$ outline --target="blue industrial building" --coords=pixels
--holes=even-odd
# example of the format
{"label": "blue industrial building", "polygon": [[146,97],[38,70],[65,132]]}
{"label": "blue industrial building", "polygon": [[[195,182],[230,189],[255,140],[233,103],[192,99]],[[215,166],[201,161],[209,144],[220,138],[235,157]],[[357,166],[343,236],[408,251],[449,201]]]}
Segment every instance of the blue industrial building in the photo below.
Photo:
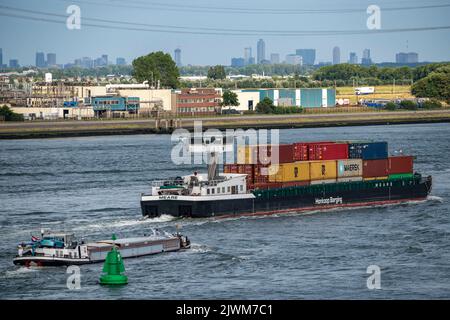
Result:
{"label": "blue industrial building", "polygon": [[259,92],[259,100],[261,101],[266,97],[270,98],[274,103],[275,106],[295,106],[307,108],[330,107],[334,107],[336,104],[336,90],[328,88],[302,88],[300,89],[265,89],[245,90],[241,90],[244,92]]}
{"label": "blue industrial building", "polygon": [[139,109],[140,105],[140,101],[139,97],[132,97],[110,96],[96,96],[91,98],[91,104],[95,112],[114,111],[120,111],[124,112],[137,113]]}

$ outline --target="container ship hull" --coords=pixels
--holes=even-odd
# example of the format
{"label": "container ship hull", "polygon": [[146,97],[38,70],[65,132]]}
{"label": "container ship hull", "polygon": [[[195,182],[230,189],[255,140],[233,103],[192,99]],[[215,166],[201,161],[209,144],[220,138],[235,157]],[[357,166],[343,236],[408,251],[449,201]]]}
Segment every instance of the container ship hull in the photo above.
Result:
{"label": "container ship hull", "polygon": [[378,180],[342,183],[332,183],[265,190],[256,190],[241,199],[239,195],[225,196],[194,197],[172,196],[142,196],[141,201],[142,215],[150,217],[156,217],[162,215],[169,215],[179,217],[190,217],[195,218],[264,215],[287,213],[304,212],[337,208],[373,206],[425,200],[431,191],[432,177],[423,178],[419,176],[410,179],[392,180]]}

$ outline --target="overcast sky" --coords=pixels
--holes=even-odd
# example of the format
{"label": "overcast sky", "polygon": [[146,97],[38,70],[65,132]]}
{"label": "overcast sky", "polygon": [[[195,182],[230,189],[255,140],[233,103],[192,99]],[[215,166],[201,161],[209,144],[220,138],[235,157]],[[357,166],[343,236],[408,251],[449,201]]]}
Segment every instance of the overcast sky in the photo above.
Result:
{"label": "overcast sky", "polygon": [[[57,63],[66,63],[83,56],[97,57],[106,53],[113,62],[117,56],[124,57],[129,62],[137,56],[160,50],[173,54],[173,50],[178,47],[182,50],[182,64],[204,65],[217,64],[229,65],[231,57],[243,56],[244,47],[252,46],[255,57],[257,40],[262,37],[266,43],[266,58],[272,53],[280,53],[281,59],[299,48],[317,48],[317,61],[332,61],[332,47],[340,46],[342,62],[348,61],[349,52],[355,51],[360,59],[364,48],[370,48],[374,62],[395,61],[395,53],[402,51],[418,51],[420,61],[450,61],[450,29],[392,33],[352,35],[302,35],[279,36],[267,34],[267,31],[367,30],[366,22],[368,17],[366,9],[371,3],[381,7],[381,29],[390,29],[450,26],[450,0],[431,0],[427,1],[409,0],[316,0],[312,1],[290,0],[132,0],[125,1],[109,0],[0,0],[0,46],[3,50],[3,64],[12,58],[18,58],[21,65],[34,65],[36,51],[53,52],[57,54]],[[71,3],[81,7],[81,30],[68,30],[65,23],[66,9]],[[110,24],[99,19],[133,23],[117,25],[119,29],[95,27],[86,24]],[[195,28],[236,29],[231,35],[179,33],[184,32],[201,32],[231,33],[227,31],[214,31]],[[405,8],[432,5],[445,5],[432,8],[410,9]],[[126,30],[122,27],[146,29],[148,31]],[[254,30],[252,35],[242,35],[246,30]],[[39,20],[43,18],[61,22],[56,23]],[[398,10],[385,10],[382,8],[402,8]],[[339,13],[329,12],[335,9],[344,11]],[[171,32],[155,32],[155,28]],[[36,10],[51,15],[36,14]],[[311,10],[315,12],[306,14],[303,10]],[[4,6],[19,9],[23,11],[8,9]],[[153,27],[147,25],[161,25],[165,27]],[[28,20],[32,17],[37,20]]]}

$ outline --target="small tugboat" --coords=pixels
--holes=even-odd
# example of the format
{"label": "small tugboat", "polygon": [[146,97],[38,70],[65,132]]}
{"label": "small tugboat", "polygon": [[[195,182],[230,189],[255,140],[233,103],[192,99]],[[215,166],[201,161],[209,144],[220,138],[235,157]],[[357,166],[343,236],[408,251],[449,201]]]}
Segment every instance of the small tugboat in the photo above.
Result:
{"label": "small tugboat", "polygon": [[25,242],[18,245],[18,254],[13,261],[15,265],[37,266],[78,265],[105,261],[107,255],[114,246],[119,250],[123,258],[130,258],[166,252],[176,251],[190,248],[190,241],[187,236],[184,236],[178,233],[174,234],[162,233],[155,230],[152,235],[148,236],[91,242],[77,241],[72,233],[52,233],[43,229],[40,237],[32,236],[30,242]]}

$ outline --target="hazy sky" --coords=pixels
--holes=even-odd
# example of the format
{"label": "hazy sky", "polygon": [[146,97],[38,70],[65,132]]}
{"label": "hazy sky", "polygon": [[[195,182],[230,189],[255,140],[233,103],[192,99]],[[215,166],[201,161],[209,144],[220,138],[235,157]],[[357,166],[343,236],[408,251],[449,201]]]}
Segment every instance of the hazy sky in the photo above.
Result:
{"label": "hazy sky", "polygon": [[[449,26],[450,6],[450,0],[431,0],[427,1],[409,0],[317,0],[311,1],[289,0],[132,0],[126,1],[104,0],[0,0],[0,46],[3,50],[4,63],[13,58],[18,58],[21,65],[34,64],[36,51],[53,52],[57,54],[57,63],[66,63],[83,56],[97,57],[107,53],[112,61],[118,56],[127,58],[128,63],[137,56],[160,50],[172,53],[175,48],[181,48],[183,64],[205,65],[212,64],[230,64],[230,58],[243,56],[244,47],[251,46],[255,57],[257,40],[262,37],[266,43],[266,59],[273,53],[280,53],[281,59],[298,48],[317,48],[317,61],[331,61],[333,46],[341,47],[341,61],[346,62],[350,51],[355,51],[360,59],[364,48],[370,48],[374,62],[393,61],[398,51],[418,51],[420,61],[437,61],[450,60],[450,29],[427,31],[413,31],[402,33],[392,33],[353,35],[301,36],[297,35],[283,36],[267,34],[267,31],[287,30],[296,31],[340,30],[367,30],[366,21],[368,17],[366,11],[367,5],[374,4],[381,6],[381,28],[386,29]],[[81,30],[68,30],[65,23],[66,9],[71,3],[81,7]],[[111,24],[100,19],[133,23],[116,25],[120,28],[161,29],[150,25],[160,25],[180,28],[161,28],[177,33],[115,29],[89,26],[85,24]],[[234,35],[191,34],[178,32],[215,32],[196,28],[237,29]],[[404,8],[430,5],[449,5],[445,7],[416,9],[408,10]],[[56,23],[24,19],[23,17],[43,18],[62,22]],[[254,35],[241,35],[246,30],[256,30]],[[20,11],[6,9],[5,6],[24,10]],[[403,8],[399,10],[385,10],[382,8]],[[300,10],[310,10],[315,12],[306,14]],[[345,11],[340,13],[330,12],[335,9]],[[36,10],[41,12],[52,15],[37,14]]]}

